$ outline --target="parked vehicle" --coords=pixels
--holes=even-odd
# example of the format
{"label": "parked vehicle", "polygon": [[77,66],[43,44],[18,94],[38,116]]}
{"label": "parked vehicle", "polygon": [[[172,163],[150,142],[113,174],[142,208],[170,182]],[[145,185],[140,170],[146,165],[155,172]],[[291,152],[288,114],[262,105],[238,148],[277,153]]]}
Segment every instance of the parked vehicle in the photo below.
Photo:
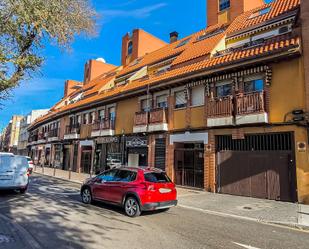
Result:
{"label": "parked vehicle", "polygon": [[148,211],[160,209],[167,209],[177,205],[177,192],[174,184],[163,171],[156,169],[136,168],[120,167],[122,168],[108,170],[96,176],[85,181],[81,188],[81,196],[83,203],[90,204],[94,200],[102,201],[121,206],[124,208],[126,215],[133,217],[139,216],[144,211]]}
{"label": "parked vehicle", "polygon": [[15,154],[8,152],[0,152],[0,156],[3,155],[12,155],[13,156]]}
{"label": "parked vehicle", "polygon": [[29,174],[32,174],[34,168],[34,164],[31,158],[29,157],[25,157],[27,158],[29,168],[28,168],[29,170]]}
{"label": "parked vehicle", "polygon": [[108,169],[119,168],[123,165],[122,164],[120,160],[118,159],[107,159],[107,165]]}
{"label": "parked vehicle", "polygon": [[0,189],[11,190],[19,190],[21,194],[22,193],[25,193],[28,187],[29,179],[29,172],[28,167],[29,169],[27,158],[22,156],[6,155],[0,155]]}

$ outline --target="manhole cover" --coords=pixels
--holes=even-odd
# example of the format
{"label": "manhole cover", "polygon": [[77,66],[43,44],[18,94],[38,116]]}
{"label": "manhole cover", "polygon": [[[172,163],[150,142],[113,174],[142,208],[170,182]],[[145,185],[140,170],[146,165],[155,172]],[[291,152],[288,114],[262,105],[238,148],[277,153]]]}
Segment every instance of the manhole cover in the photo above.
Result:
{"label": "manhole cover", "polygon": [[8,235],[2,234],[0,234],[0,244],[9,243],[14,241],[12,237]]}

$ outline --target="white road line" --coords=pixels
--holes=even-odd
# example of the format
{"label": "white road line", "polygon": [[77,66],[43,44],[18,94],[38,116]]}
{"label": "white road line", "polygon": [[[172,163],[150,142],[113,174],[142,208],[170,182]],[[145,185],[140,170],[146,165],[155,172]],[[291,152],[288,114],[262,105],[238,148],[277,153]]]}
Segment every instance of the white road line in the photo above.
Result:
{"label": "white road line", "polygon": [[251,246],[249,245],[242,244],[240,243],[232,242],[232,243],[244,248],[249,249],[259,249],[261,248]]}

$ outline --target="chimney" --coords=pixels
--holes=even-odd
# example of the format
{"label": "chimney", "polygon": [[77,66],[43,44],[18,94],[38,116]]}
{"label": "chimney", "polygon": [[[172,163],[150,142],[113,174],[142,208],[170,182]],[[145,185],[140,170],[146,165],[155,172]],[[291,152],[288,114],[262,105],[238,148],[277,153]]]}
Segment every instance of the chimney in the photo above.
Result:
{"label": "chimney", "polygon": [[171,44],[177,41],[178,39],[179,33],[175,31],[173,32],[171,32],[170,35],[170,42]]}

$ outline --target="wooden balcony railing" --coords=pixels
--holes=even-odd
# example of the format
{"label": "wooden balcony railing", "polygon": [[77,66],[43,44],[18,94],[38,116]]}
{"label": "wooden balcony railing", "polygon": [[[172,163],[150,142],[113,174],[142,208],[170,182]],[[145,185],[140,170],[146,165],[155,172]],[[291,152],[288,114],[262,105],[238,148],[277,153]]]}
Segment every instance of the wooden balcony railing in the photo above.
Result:
{"label": "wooden balcony railing", "polygon": [[236,115],[243,115],[255,113],[260,113],[265,112],[265,95],[263,91],[261,92],[244,93],[236,95]]}
{"label": "wooden balcony railing", "polygon": [[44,132],[40,132],[38,135],[38,140],[45,140],[46,138],[45,133]]}
{"label": "wooden balcony railing", "polygon": [[149,117],[148,119],[149,115],[149,112],[137,112],[136,114],[135,112],[134,125],[137,126],[147,125],[148,123]]}
{"label": "wooden balcony railing", "polygon": [[105,130],[114,130],[115,128],[115,119],[105,118],[107,119],[100,120],[96,120],[94,124],[92,126],[92,131]]}
{"label": "wooden balcony railing", "polygon": [[74,125],[70,125],[66,126],[65,133],[66,135],[71,134],[80,134],[80,124],[72,124]]}
{"label": "wooden balcony railing", "polygon": [[149,123],[152,124],[163,123],[167,123],[167,109],[165,108],[158,108],[150,111],[149,118]]}
{"label": "wooden balcony railing", "polygon": [[211,99],[209,99],[207,105],[208,113],[208,117],[211,118],[216,118],[232,116],[233,114],[233,97],[231,96],[226,96],[224,97],[217,98]]}
{"label": "wooden balcony railing", "polygon": [[29,143],[38,141],[38,135],[30,135],[28,141]]}
{"label": "wooden balcony railing", "polygon": [[83,138],[81,139],[91,137],[92,128],[92,124],[83,124],[81,125],[80,134],[80,138]]}

